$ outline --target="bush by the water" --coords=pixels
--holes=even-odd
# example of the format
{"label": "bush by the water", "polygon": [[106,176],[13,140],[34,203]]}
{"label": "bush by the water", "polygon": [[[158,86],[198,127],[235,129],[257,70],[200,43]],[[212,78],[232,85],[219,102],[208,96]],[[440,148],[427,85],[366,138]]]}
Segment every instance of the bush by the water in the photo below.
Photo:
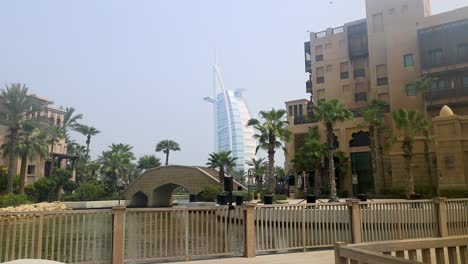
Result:
{"label": "bush by the water", "polygon": [[250,196],[248,191],[234,191],[233,194],[233,196],[243,196],[243,201],[251,201],[253,198],[253,192],[250,192]]}
{"label": "bush by the water", "polygon": [[47,177],[44,177],[39,179],[32,184],[26,185],[25,190],[25,192],[32,201],[36,202],[49,201],[53,200],[56,196],[53,192],[54,189],[56,185],[55,181],[51,178]]}
{"label": "bush by the water", "polygon": [[222,191],[221,187],[220,186],[210,185],[205,187],[204,187],[200,193],[198,194],[197,195],[197,201],[213,202],[216,201],[217,195],[221,193]]}
{"label": "bush by the water", "polygon": [[82,184],[81,185],[81,186],[76,189],[76,196],[79,201],[88,201],[99,200],[105,196],[106,194],[104,186],[101,183],[97,182],[87,182]]}
{"label": "bush by the water", "polygon": [[1,196],[0,197],[0,208],[8,207],[12,206],[13,207],[18,206],[24,204],[28,204],[32,202],[30,200],[29,202],[27,195],[23,194],[15,194],[11,193]]}

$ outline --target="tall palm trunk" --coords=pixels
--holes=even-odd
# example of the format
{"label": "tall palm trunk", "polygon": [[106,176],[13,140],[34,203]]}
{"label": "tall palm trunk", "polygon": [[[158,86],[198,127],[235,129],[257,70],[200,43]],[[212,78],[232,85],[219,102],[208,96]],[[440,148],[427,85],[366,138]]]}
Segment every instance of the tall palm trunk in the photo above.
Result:
{"label": "tall palm trunk", "polygon": [[168,147],[166,150],[166,158],[165,165],[168,166],[169,154],[170,151]]}
{"label": "tall palm trunk", "polygon": [[274,194],[276,189],[274,177],[274,164],[275,146],[276,138],[274,134],[270,131],[269,142],[268,157],[269,161],[268,168],[268,189],[270,194]]}
{"label": "tall palm trunk", "polygon": [[424,131],[423,134],[425,138],[424,143],[424,158],[425,160],[427,173],[430,179],[430,183],[432,187],[433,191],[436,190],[437,190],[437,183],[434,178],[432,172],[432,167],[430,159],[429,146],[429,141],[428,143],[429,135],[428,131]]}
{"label": "tall palm trunk", "polygon": [[333,141],[333,127],[331,123],[327,123],[326,125],[327,135],[328,149],[329,177],[330,193],[329,200],[330,202],[334,202],[338,201],[337,195],[335,175],[335,169],[333,155],[334,150]]}
{"label": "tall palm trunk", "polygon": [[370,149],[370,152],[372,169],[374,184],[374,189],[375,193],[380,193],[380,189],[381,187],[380,182],[380,178],[377,172],[376,149],[375,136],[375,127],[372,125],[370,125],[369,128]]}
{"label": "tall palm trunk", "polygon": [[414,182],[413,161],[413,147],[411,142],[407,140],[404,140],[401,149],[402,147],[403,155],[405,159],[406,163],[406,170],[408,175],[408,179],[407,192],[406,194],[407,198],[410,198],[410,195],[415,193],[414,188]]}
{"label": "tall palm trunk", "polygon": [[27,150],[26,152],[21,155],[20,175],[19,186],[18,190],[18,194],[24,194],[24,191],[26,179],[26,171],[28,160]]}
{"label": "tall palm trunk", "polygon": [[89,147],[90,143],[91,135],[89,135],[87,136],[86,145],[87,145],[86,152],[87,158],[89,158]]}
{"label": "tall palm trunk", "polygon": [[17,145],[18,129],[16,128],[11,128],[10,131],[10,136],[9,157],[9,166],[8,170],[7,187],[7,192],[9,193],[13,193],[13,183],[14,177],[16,173],[17,167],[17,163],[16,150],[15,152]]}
{"label": "tall palm trunk", "polygon": [[320,163],[321,165],[320,159],[315,165],[315,181],[314,179],[315,187],[315,194],[318,198],[320,195],[321,180],[320,167]]}
{"label": "tall palm trunk", "polygon": [[224,181],[225,175],[224,168],[222,167],[220,167],[219,175],[220,185],[222,189],[223,191],[224,189]]}
{"label": "tall palm trunk", "polygon": [[385,186],[385,170],[384,165],[383,150],[383,146],[382,141],[383,143],[383,137],[382,128],[380,127],[378,128],[377,129],[377,133],[378,147],[378,151],[380,163],[380,181],[381,187]]}

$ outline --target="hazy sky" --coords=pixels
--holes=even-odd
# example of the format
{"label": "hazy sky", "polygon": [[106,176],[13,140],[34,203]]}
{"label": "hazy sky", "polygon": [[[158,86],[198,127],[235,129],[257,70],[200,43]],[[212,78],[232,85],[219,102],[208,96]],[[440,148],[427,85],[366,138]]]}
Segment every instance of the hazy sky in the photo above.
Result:
{"label": "hazy sky", "polygon": [[[58,105],[72,106],[85,116],[82,122],[96,127],[103,132],[91,140],[91,151],[94,158],[112,143],[126,143],[134,146],[135,155],[153,154],[156,142],[168,138],[180,143],[182,151],[173,154],[170,163],[178,164],[201,165],[205,163],[209,152],[213,151],[212,106],[202,100],[204,96],[211,95],[213,83],[211,66],[216,48],[225,84],[230,89],[243,88],[252,114],[256,116],[259,110],[284,107],[283,101],[306,97],[303,52],[303,42],[307,40],[308,31],[321,31],[365,16],[364,0],[276,0],[238,0],[234,1],[210,0],[121,1],[111,0],[68,1],[30,0],[0,0],[0,33],[0,85],[16,82],[26,83],[33,92],[48,98]],[[468,0],[431,0],[432,12],[437,13],[468,5]],[[75,139],[84,143],[84,137],[73,135]],[[280,156],[276,158],[282,163],[284,157]]]}

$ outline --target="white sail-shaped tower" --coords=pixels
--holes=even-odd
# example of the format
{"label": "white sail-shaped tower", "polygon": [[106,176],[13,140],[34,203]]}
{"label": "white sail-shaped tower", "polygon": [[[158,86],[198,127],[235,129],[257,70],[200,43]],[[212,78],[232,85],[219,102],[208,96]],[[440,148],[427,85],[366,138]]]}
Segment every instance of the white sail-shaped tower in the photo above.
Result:
{"label": "white sail-shaped tower", "polygon": [[246,103],[242,94],[242,90],[226,90],[223,83],[218,65],[213,65],[214,81],[214,97],[205,97],[205,100],[214,104],[214,112],[215,152],[226,151],[231,151],[233,156],[237,158],[236,163],[236,170],[242,170],[247,171],[247,167],[245,161],[255,157],[256,140],[253,137],[254,131],[251,127],[247,127],[247,123],[250,118],[250,114]]}

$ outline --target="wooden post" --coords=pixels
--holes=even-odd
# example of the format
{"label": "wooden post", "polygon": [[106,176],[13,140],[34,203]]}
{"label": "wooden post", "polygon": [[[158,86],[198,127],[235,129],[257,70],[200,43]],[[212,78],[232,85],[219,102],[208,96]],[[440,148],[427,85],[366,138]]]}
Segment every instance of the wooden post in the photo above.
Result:
{"label": "wooden post", "polygon": [[447,212],[446,202],[446,198],[441,197],[437,197],[433,199],[436,207],[438,226],[439,237],[444,237],[448,236]]}
{"label": "wooden post", "polygon": [[347,200],[348,209],[350,213],[350,217],[352,236],[352,242],[354,243],[358,243],[362,242],[361,221],[361,214],[360,209],[359,200],[355,199],[350,199],[352,200]]}
{"label": "wooden post", "polygon": [[245,223],[245,244],[244,257],[251,258],[256,257],[256,250],[255,229],[255,204],[250,203],[246,203],[245,206],[245,215],[244,219]]}
{"label": "wooden post", "polygon": [[113,232],[112,241],[113,239],[112,248],[112,264],[124,264],[124,253],[125,231],[125,206],[116,206],[112,208],[114,212],[113,217]]}
{"label": "wooden post", "polygon": [[335,260],[335,264],[343,264],[348,263],[346,258],[341,257],[340,254],[340,249],[342,246],[346,246],[346,243],[342,242],[336,242],[334,246],[334,252]]}

